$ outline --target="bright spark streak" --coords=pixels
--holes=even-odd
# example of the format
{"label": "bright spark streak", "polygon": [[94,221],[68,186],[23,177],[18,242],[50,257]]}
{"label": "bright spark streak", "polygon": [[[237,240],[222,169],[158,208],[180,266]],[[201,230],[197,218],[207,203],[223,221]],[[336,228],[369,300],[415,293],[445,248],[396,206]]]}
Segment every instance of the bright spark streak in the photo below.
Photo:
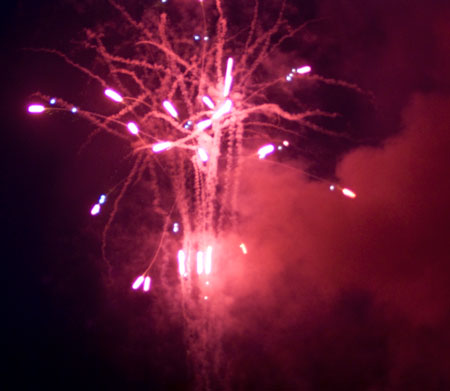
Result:
{"label": "bright spark streak", "polygon": [[106,195],[102,194],[99,198],[98,203],[99,204],[101,205],[105,203],[106,201]]}
{"label": "bright spark streak", "polygon": [[150,290],[151,280],[152,279],[148,276],[146,276],[144,281],[144,285],[143,290],[146,292]]}
{"label": "bright spark streak", "polygon": [[243,243],[241,243],[239,247],[240,247],[243,253],[243,254],[247,254],[247,249],[245,244]]}
{"label": "bright spark streak", "polygon": [[115,91],[111,89],[107,88],[109,89],[105,89],[104,93],[106,96],[114,101],[119,103],[123,101],[123,99],[121,95]]}
{"label": "bright spark streak", "polygon": [[172,103],[166,100],[163,103],[164,108],[167,110],[172,117],[177,118],[178,116],[178,114],[176,110],[172,104]]}
{"label": "bright spark streak", "polygon": [[224,83],[224,89],[223,96],[226,97],[229,95],[230,90],[232,81],[232,77],[231,75],[233,64],[233,60],[232,58],[228,58],[226,72]]}
{"label": "bright spark streak", "polygon": [[211,126],[212,122],[209,118],[208,120],[204,120],[199,122],[196,126],[197,126],[198,130],[203,130]]}
{"label": "bright spark streak", "polygon": [[132,286],[132,289],[136,290],[141,286],[144,281],[144,276],[139,276],[134,282]]}
{"label": "bright spark streak", "polygon": [[213,120],[219,118],[230,111],[232,106],[232,101],[229,99],[227,99],[223,105],[213,114],[212,118]]}
{"label": "bright spark streak", "polygon": [[198,251],[197,254],[197,274],[199,274],[199,275],[203,273],[203,268],[204,264],[203,259],[203,253],[202,251]]}
{"label": "bright spark streak", "polygon": [[209,158],[207,152],[202,148],[198,148],[198,155],[199,157],[202,162],[207,162]]}
{"label": "bright spark streak", "polygon": [[269,144],[260,148],[257,153],[258,153],[260,159],[264,159],[267,155],[273,153],[275,149],[274,145],[270,144]]}
{"label": "bright spark streak", "polygon": [[100,211],[100,204],[95,204],[92,208],[90,212],[93,216],[98,214]]}
{"label": "bright spark streak", "polygon": [[178,257],[178,262],[179,274],[182,276],[184,276],[186,272],[186,265],[185,260],[186,262],[186,256],[184,251],[179,249],[177,259]]}
{"label": "bright spark streak", "polygon": [[42,105],[38,104],[33,104],[28,106],[28,112],[33,114],[42,113],[45,109],[46,108]]}
{"label": "bright spark streak", "polygon": [[210,97],[206,96],[203,96],[202,100],[206,106],[210,108],[210,109],[214,109],[215,106],[213,102]]}
{"label": "bright spark streak", "polygon": [[208,246],[206,251],[205,264],[205,274],[208,275],[211,273],[212,265],[212,246]]}
{"label": "bright spark streak", "polygon": [[133,122],[129,122],[127,125],[127,127],[130,132],[131,133],[135,135],[137,135],[139,133],[139,129],[137,125]]}
{"label": "bright spark streak", "polygon": [[342,190],[342,194],[345,195],[345,196],[353,199],[356,198],[356,194],[351,190],[347,188],[343,188]]}
{"label": "bright spark streak", "polygon": [[156,153],[166,150],[172,146],[172,142],[163,142],[153,145],[152,150]]}
{"label": "bright spark streak", "polygon": [[307,65],[302,67],[301,67],[296,70],[297,73],[301,74],[305,74],[311,72],[311,67]]}

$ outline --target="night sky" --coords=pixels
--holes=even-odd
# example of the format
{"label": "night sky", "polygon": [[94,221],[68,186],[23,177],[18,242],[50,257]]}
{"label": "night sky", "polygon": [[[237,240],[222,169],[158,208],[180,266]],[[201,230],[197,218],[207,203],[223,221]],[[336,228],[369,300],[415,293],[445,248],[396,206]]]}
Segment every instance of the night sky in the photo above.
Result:
{"label": "night sky", "polygon": [[[240,256],[224,277],[223,360],[228,368],[228,383],[233,390],[370,390],[450,390],[450,182],[450,4],[445,0],[407,0],[317,0],[290,4],[288,17],[314,20],[297,41],[289,43],[267,69],[286,63],[288,57],[308,60],[319,74],[358,85],[366,94],[335,86],[318,85],[315,93],[307,89],[303,98],[315,106],[342,114],[329,126],[350,136],[345,138],[312,135],[275,164],[248,160],[243,171],[239,234],[243,236],[250,252],[244,261]],[[2,10],[2,171],[2,297],[5,301],[2,319],[2,389],[113,389],[190,390],[195,388],[178,307],[166,305],[178,296],[176,281],[170,287],[174,293],[156,282],[150,296],[129,291],[130,279],[138,272],[129,270],[112,285],[105,282],[100,247],[105,218],[92,219],[87,212],[103,189],[130,169],[127,151],[117,140],[101,139],[81,148],[92,130],[87,123],[66,114],[30,119],[25,110],[31,94],[37,91],[83,101],[93,100],[92,85],[87,85],[57,58],[23,49],[42,47],[68,48],[82,26],[109,19],[111,11],[102,2],[61,0],[33,2],[25,0],[12,2]],[[141,248],[135,245],[146,209],[139,187],[126,203],[113,234],[122,238],[113,244],[123,263],[145,249],[151,253],[156,239]],[[328,190],[329,183],[310,178],[306,172],[353,189],[358,195],[354,201]],[[148,222],[147,231],[157,237],[158,227]],[[236,11],[236,25],[246,16]]]}

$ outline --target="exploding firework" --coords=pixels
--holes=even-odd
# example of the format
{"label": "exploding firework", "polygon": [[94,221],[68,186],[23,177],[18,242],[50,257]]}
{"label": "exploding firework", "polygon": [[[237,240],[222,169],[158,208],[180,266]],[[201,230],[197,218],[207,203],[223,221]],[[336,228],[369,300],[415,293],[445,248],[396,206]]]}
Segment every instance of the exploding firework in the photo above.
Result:
{"label": "exploding firework", "polygon": [[[297,135],[306,129],[331,134],[313,121],[315,117],[336,115],[318,110],[305,110],[298,104],[283,105],[269,100],[275,89],[279,93],[307,80],[318,80],[335,84],[344,84],[317,76],[310,65],[299,63],[270,76],[268,64],[285,40],[295,37],[305,26],[292,28],[284,18],[284,2],[269,29],[260,24],[260,6],[256,0],[248,29],[236,32],[228,30],[226,5],[220,0],[185,5],[186,9],[169,10],[170,3],[148,9],[138,18],[117,2],[109,2],[121,19],[120,27],[113,34],[112,44],[105,38],[108,28],[86,30],[83,47],[95,56],[96,72],[89,67],[78,63],[62,52],[49,50],[88,76],[96,85],[93,94],[109,102],[114,114],[104,114],[81,108],[64,100],[38,93],[28,108],[29,114],[43,114],[48,111],[69,111],[87,120],[95,130],[90,139],[102,131],[110,133],[129,145],[135,160],[129,175],[100,197],[90,210],[91,216],[99,215],[105,202],[113,203],[103,233],[102,252],[110,272],[115,266],[108,255],[108,237],[120,204],[133,185],[147,174],[149,183],[148,198],[162,228],[159,243],[147,265],[138,270],[130,281],[131,289],[147,292],[151,289],[152,266],[162,259],[170,259],[177,267],[189,347],[197,354],[195,366],[199,388],[210,389],[220,376],[220,327],[210,311],[215,283],[230,260],[223,251],[222,240],[232,232],[238,232],[239,215],[238,194],[243,163],[247,159],[264,159],[282,149],[295,145]],[[243,257],[249,250],[244,243],[235,245]],[[341,193],[350,198],[357,197],[351,190],[344,188]],[[182,15],[184,11],[197,15],[193,21]],[[127,39],[118,41],[117,34]]]}

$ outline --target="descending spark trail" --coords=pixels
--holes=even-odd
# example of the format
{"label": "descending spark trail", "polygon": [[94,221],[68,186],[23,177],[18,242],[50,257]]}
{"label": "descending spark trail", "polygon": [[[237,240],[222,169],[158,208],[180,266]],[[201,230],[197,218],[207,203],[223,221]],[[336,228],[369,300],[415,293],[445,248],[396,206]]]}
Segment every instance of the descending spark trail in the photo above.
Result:
{"label": "descending spark trail", "polygon": [[[212,360],[212,351],[220,352],[220,329],[210,316],[199,323],[194,321],[215,299],[215,284],[223,269],[230,266],[231,260],[218,246],[230,232],[238,231],[239,216],[238,197],[243,160],[249,157],[263,159],[276,151],[274,144],[262,145],[247,136],[260,134],[262,139],[274,136],[273,129],[280,131],[276,138],[292,136],[292,140],[284,140],[277,150],[296,144],[296,136],[307,129],[328,134],[333,134],[313,122],[314,117],[336,115],[315,110],[306,111],[294,104],[286,108],[275,102],[268,102],[268,92],[272,87],[283,91],[289,83],[311,77],[312,69],[309,65],[293,68],[287,77],[283,77],[283,69],[270,80],[261,81],[260,72],[276,53],[282,41],[297,34],[303,27],[291,28],[283,18],[284,7],[270,29],[264,32],[258,21],[258,2],[254,10],[253,21],[247,34],[237,36],[232,46],[223,1],[217,0],[211,4],[199,2],[204,29],[203,35],[196,34],[189,23],[180,28],[170,21],[170,12],[160,12],[159,8],[149,9],[144,18],[137,20],[117,1],[109,0],[122,21],[121,26],[127,39],[113,47],[108,46],[104,30],[89,30],[83,45],[97,53],[96,63],[110,71],[105,76],[97,75],[86,66],[77,63],[59,51],[43,50],[57,55],[98,84],[97,99],[107,99],[116,112],[110,116],[85,110],[65,101],[40,94],[35,96],[52,106],[34,103],[28,107],[29,114],[37,114],[52,110],[70,111],[90,122],[95,128],[111,134],[128,143],[136,158],[129,176],[107,192],[108,199],[113,198],[112,209],[104,230],[103,256],[110,269],[120,267],[108,251],[107,240],[120,203],[133,185],[148,174],[149,191],[148,198],[152,206],[152,219],[162,225],[162,235],[157,249],[148,265],[134,265],[135,279],[130,288],[150,292],[152,267],[157,260],[177,259],[183,311],[186,323],[186,337],[191,350],[198,354],[193,365],[200,389],[210,389],[218,382],[224,370],[217,356]],[[205,7],[214,8],[218,15],[214,29],[207,31]],[[90,208],[92,215],[99,215],[107,196]],[[350,189],[342,189],[342,194],[351,198],[357,197]],[[235,246],[245,255],[248,249],[243,243]],[[122,47],[126,47],[130,57],[120,56]],[[167,253],[175,242],[179,253]],[[175,224],[172,218],[173,209],[179,218]],[[201,327],[208,329],[210,334],[202,333]]]}

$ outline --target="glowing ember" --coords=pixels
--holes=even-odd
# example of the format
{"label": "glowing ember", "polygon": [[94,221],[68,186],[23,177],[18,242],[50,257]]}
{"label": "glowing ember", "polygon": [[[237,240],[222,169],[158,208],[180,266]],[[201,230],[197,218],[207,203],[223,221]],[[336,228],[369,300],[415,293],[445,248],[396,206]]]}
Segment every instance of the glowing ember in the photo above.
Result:
{"label": "glowing ember", "polygon": [[233,64],[233,60],[232,58],[228,58],[227,63],[226,73],[224,83],[224,89],[223,96],[226,97],[229,95],[230,90],[232,81],[232,77],[231,75]]}
{"label": "glowing ember", "polygon": [[356,194],[351,190],[347,188],[343,188],[342,190],[342,194],[345,195],[345,196],[353,199],[356,198]]}
{"label": "glowing ember", "polygon": [[257,153],[259,155],[259,159],[263,159],[268,155],[274,152],[275,148],[271,143],[260,148]]}
{"label": "glowing ember", "polygon": [[111,89],[105,89],[104,94],[109,98],[116,102],[123,102],[123,99],[121,95],[115,91]]}
{"label": "glowing ember", "polygon": [[239,247],[240,247],[243,253],[243,254],[247,254],[247,249],[245,244],[243,243],[241,243]]}
{"label": "glowing ember", "polygon": [[92,208],[90,212],[93,216],[98,214],[99,213],[101,208],[100,204],[95,204]]}
{"label": "glowing ember", "polygon": [[172,146],[172,143],[170,142],[160,142],[162,143],[155,144],[152,148],[153,152],[157,153],[168,149]]}
{"label": "glowing ember", "polygon": [[215,105],[214,104],[210,97],[206,96],[203,96],[202,100],[205,104],[205,105],[211,109],[214,109]]}
{"label": "glowing ember", "polygon": [[216,111],[212,117],[212,119],[217,119],[219,118],[230,111],[232,106],[232,101],[229,99],[227,99],[223,105]]}
{"label": "glowing ember", "polygon": [[203,130],[211,126],[212,122],[212,121],[208,119],[209,120],[204,120],[198,123],[197,122],[197,126],[198,130]]}
{"label": "glowing ember", "polygon": [[33,114],[42,113],[45,109],[46,108],[42,105],[38,104],[33,104],[28,106],[28,112]]}
{"label": "glowing ember", "polygon": [[172,103],[166,100],[163,103],[164,108],[167,110],[172,117],[177,118],[178,116],[178,114],[176,110],[173,106]]}
{"label": "glowing ember", "polygon": [[130,132],[131,133],[135,135],[137,135],[139,132],[138,126],[133,122],[129,122],[127,125],[127,127]]}
{"label": "glowing ember", "polygon": [[146,276],[144,281],[144,285],[143,289],[145,292],[149,291],[151,283],[151,278],[148,276]]}
{"label": "glowing ember", "polygon": [[141,286],[144,281],[144,276],[139,276],[134,282],[132,286],[132,289],[136,290]]}
{"label": "glowing ember", "polygon": [[301,74],[305,74],[311,72],[311,67],[307,65],[302,67],[301,67],[296,70],[297,73]]}
{"label": "glowing ember", "polygon": [[198,148],[198,153],[199,157],[202,162],[207,162],[209,158],[207,152],[202,148]]}

